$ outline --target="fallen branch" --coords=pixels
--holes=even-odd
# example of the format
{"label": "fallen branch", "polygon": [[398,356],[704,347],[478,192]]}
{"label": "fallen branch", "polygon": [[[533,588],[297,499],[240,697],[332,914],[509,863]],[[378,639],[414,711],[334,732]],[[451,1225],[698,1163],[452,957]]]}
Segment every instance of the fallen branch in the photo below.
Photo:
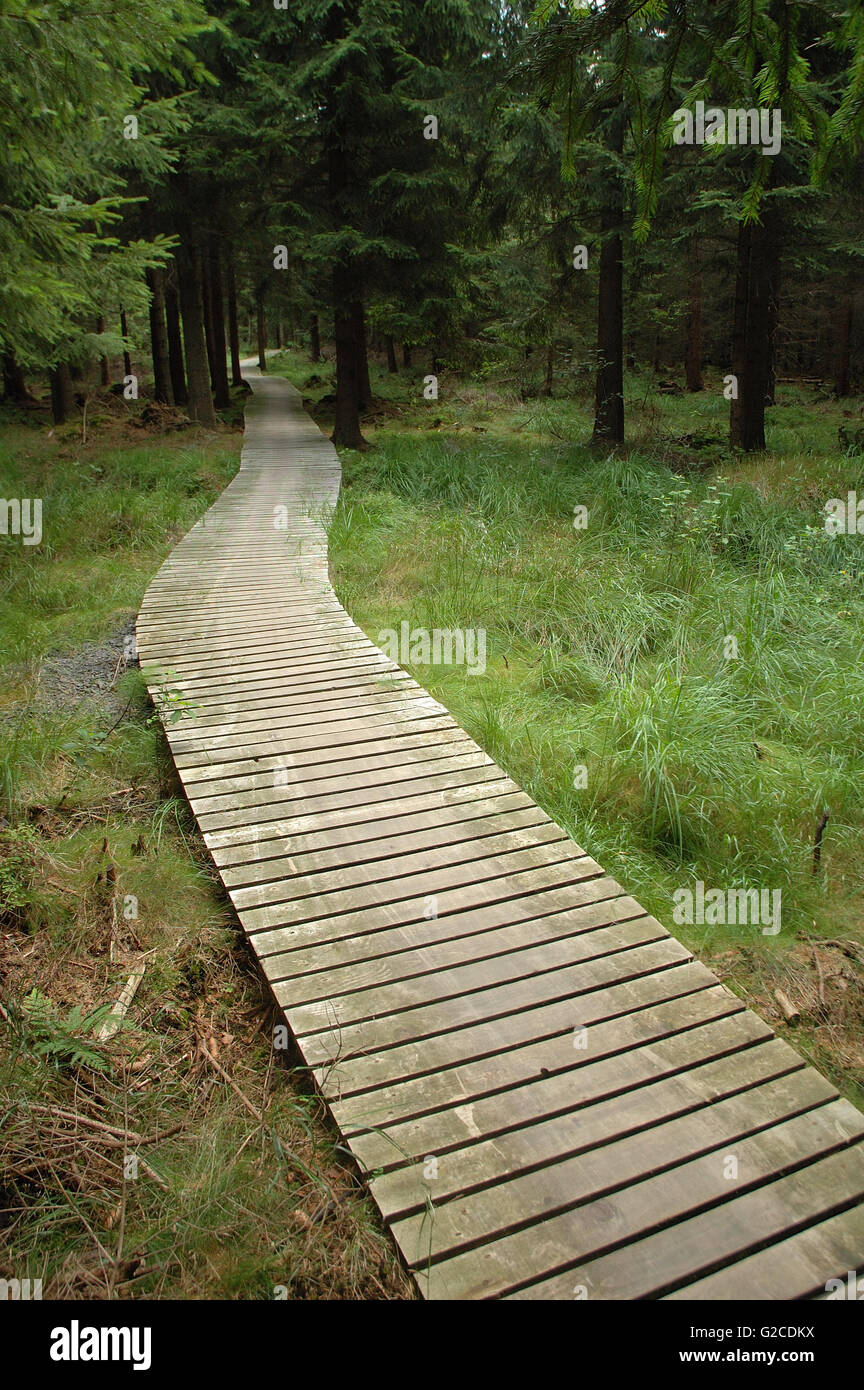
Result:
{"label": "fallen branch", "polygon": [[119,997],[106,1020],[98,1031],[97,1037],[98,1041],[107,1041],[117,1033],[135,995],[146,970],[146,965],[142,962],[139,969],[130,975]]}
{"label": "fallen branch", "polygon": [[821,846],[823,834],[829,818],[830,813],[826,810],[822,815],[818,825],[815,837],[813,851],[812,873],[816,875],[821,859]]}
{"label": "fallen branch", "polygon": [[782,1011],[787,1022],[791,1025],[796,1024],[800,1019],[800,1010],[793,1005],[786,994],[778,988],[774,990],[774,995]]}

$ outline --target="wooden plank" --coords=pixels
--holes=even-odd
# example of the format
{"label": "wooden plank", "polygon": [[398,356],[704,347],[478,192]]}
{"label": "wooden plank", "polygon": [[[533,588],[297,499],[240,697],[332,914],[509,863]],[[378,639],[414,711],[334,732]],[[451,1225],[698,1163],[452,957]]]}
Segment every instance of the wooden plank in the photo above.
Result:
{"label": "wooden plank", "polygon": [[[674,970],[683,971],[691,965],[684,948],[670,938],[573,970],[538,976],[533,982],[516,982],[379,1018],[372,1017],[359,1026],[322,1025],[317,1018],[296,1026],[291,1020],[308,1062],[326,1070],[337,1061],[339,1090],[370,1089],[413,1074],[444,1070],[489,1051],[502,1050],[543,1035],[544,1027],[555,1032],[572,1031],[663,998],[684,981],[665,978]],[[277,982],[274,992],[278,1000],[283,987]]]}
{"label": "wooden plank", "polygon": [[[435,910],[442,914],[484,901],[494,901],[518,895],[520,885],[515,880],[536,870],[560,864],[572,869],[574,880],[599,874],[599,867],[568,840],[562,839],[551,844],[509,851],[463,864],[448,866],[413,875],[408,883],[370,882],[361,887],[336,890],[244,909],[244,924],[250,933],[277,928],[284,929],[328,919],[328,931],[331,927],[329,919],[352,918],[352,925],[333,921],[331,930],[338,936],[357,926],[356,916],[377,906],[386,912],[388,925],[411,921],[423,916],[427,898],[436,897]],[[530,890],[530,879],[525,885],[525,892]]]}
{"label": "wooden plank", "polygon": [[[864,1203],[858,1203],[852,1208],[779,1241],[664,1296],[668,1300],[724,1300],[747,1301],[803,1299],[817,1295],[850,1299],[850,1284],[845,1274],[864,1268]],[[841,1277],[841,1288],[825,1289],[829,1280],[838,1277],[838,1271],[846,1271]],[[851,1285],[859,1302],[864,1294],[864,1283],[858,1288],[854,1279]]]}
{"label": "wooden plank", "polygon": [[548,911],[542,895],[528,895],[539,904],[538,913],[510,914],[508,900],[482,908],[441,917],[431,916],[393,927],[339,937],[331,942],[316,939],[275,954],[263,949],[264,942],[256,941],[261,958],[268,957],[267,969],[270,980],[291,979],[302,989],[317,989],[313,976],[327,982],[329,994],[335,995],[366,987],[383,974],[391,980],[426,974],[449,964],[468,963],[532,945],[539,945],[645,917],[644,931],[656,930],[636,900],[620,893],[620,885],[604,876],[581,882],[581,902],[561,912]]}
{"label": "wooden plank", "polygon": [[[842,1100],[804,1111],[803,1106],[829,1100],[833,1090],[815,1072],[805,1069],[723,1101],[700,1114],[690,1115],[559,1165],[547,1175],[546,1200],[538,1215],[536,1198],[516,1207],[517,1195],[538,1183],[534,1175],[465,1199],[436,1210],[432,1228],[435,1254],[481,1230],[505,1232],[514,1219],[526,1223],[521,1229],[483,1242],[482,1257],[466,1251],[434,1264],[421,1275],[429,1296],[458,1298],[499,1297],[517,1285],[570,1263],[568,1288],[584,1284],[592,1297],[627,1299],[656,1296],[673,1281],[692,1279],[714,1262],[750,1248],[796,1220],[814,1218],[864,1193],[862,1150],[841,1151],[862,1134],[861,1116]],[[424,1265],[428,1257],[429,1227],[421,1234],[417,1217],[393,1226],[400,1247]],[[775,1199],[784,1181],[797,1195],[791,1212]],[[781,1174],[800,1165],[804,1172],[793,1181]],[[554,1215],[555,1194],[570,1207]],[[729,1158],[737,1160],[739,1177],[730,1177]],[[546,1297],[550,1291],[537,1284],[534,1297]],[[732,1198],[740,1191],[743,1211]]]}
{"label": "wooden plank", "polygon": [[[768,1242],[778,1240],[791,1229],[813,1225],[837,1212],[858,1208],[864,1195],[864,1157],[860,1143],[820,1159],[821,1146],[829,1136],[840,1145],[846,1133],[857,1138],[861,1117],[852,1107],[840,1101],[736,1145],[736,1155],[756,1182],[760,1174],[769,1176],[771,1163],[776,1173],[792,1163],[801,1164],[799,1170],[759,1186],[733,1200],[727,1200],[737,1183],[725,1183],[726,1200],[707,1211],[611,1253],[572,1268],[567,1274],[524,1288],[521,1298],[546,1299],[573,1295],[574,1285],[587,1288],[591,1297],[625,1299],[662,1296],[671,1281],[684,1288],[713,1265],[736,1260]],[[704,1158],[678,1169],[681,1192],[691,1192],[694,1181],[717,1173],[716,1154],[709,1165]]]}
{"label": "wooden plank", "polygon": [[[368,1130],[352,1128],[350,1106],[339,1110],[342,1127],[359,1162],[369,1170],[396,1171],[429,1154],[438,1155],[443,1170],[430,1194],[436,1201],[467,1187],[466,1175],[475,1181],[482,1164],[484,1177],[503,1177],[509,1171],[499,1151],[481,1155],[479,1150],[493,1148],[496,1137],[573,1111],[577,1126],[586,1108],[609,1107],[613,1120],[624,1128],[627,1108],[637,1091],[664,1097],[671,1093],[658,1083],[674,1077],[678,1093],[696,1104],[704,1104],[710,1076],[703,1064],[741,1055],[746,1049],[775,1040],[768,1026],[748,1011],[732,1012],[729,999],[718,999],[715,1016],[694,1026],[659,1036],[650,1047],[635,1044],[626,1051],[594,1059],[594,1046],[602,1047],[602,1027],[591,1031],[590,1048],[576,1050],[570,1033],[559,1040],[553,1057],[551,1046],[543,1053],[549,1065],[516,1085],[477,1096],[472,1100]],[[557,1125],[542,1137],[559,1146]],[[786,1047],[787,1065],[798,1065],[798,1057]],[[425,1184],[425,1175],[408,1168],[408,1176]],[[579,1128],[578,1137],[581,1146],[587,1132]],[[530,1143],[534,1129],[519,1141]],[[564,1140],[567,1124],[561,1126],[560,1140]]]}

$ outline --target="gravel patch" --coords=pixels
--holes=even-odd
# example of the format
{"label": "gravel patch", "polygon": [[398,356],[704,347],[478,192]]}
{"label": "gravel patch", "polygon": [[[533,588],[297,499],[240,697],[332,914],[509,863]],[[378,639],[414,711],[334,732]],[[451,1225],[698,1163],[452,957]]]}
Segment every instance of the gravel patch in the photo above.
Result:
{"label": "gravel patch", "polygon": [[134,617],[127,622],[101,643],[85,643],[75,650],[45,657],[40,666],[36,704],[66,709],[73,708],[87,699],[92,699],[108,710],[119,712],[127,702],[112,687],[128,667],[137,664],[137,658],[124,656],[125,650],[135,650],[125,639],[134,636]]}

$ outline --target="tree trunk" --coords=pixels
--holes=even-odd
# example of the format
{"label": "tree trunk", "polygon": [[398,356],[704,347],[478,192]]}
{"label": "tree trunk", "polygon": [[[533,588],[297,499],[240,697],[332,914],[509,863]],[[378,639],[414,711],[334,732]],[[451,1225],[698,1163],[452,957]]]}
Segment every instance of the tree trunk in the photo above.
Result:
{"label": "tree trunk", "polygon": [[242,386],[243,382],[240,353],[238,312],[233,254],[228,257],[226,270],[227,278],[228,312],[228,326],[231,364],[232,386]]}
{"label": "tree trunk", "polygon": [[[107,356],[103,355],[99,358],[100,368],[100,383],[102,388],[108,388],[110,385],[110,370]],[[106,328],[105,317],[99,316],[96,322],[96,333],[103,334]]]}
{"label": "tree trunk", "polygon": [[847,298],[841,316],[835,371],[835,394],[839,397],[848,397],[851,393],[851,344],[853,317],[853,299],[851,286],[847,286]]}
{"label": "tree trunk", "polygon": [[73,408],[73,394],[71,376],[67,363],[60,363],[49,371],[52,413],[54,425],[61,425],[65,423]]}
{"label": "tree trunk", "polygon": [[777,319],[777,285],[779,265],[778,239],[780,228],[778,215],[769,206],[764,208],[760,223],[739,224],[732,363],[732,373],[736,379],[737,399],[733,396],[730,413],[730,446],[748,451],[765,451],[765,409],[769,394],[773,355],[773,342]]}
{"label": "tree trunk", "polygon": [[176,405],[183,406],[187,404],[188,398],[184,366],[184,359],[179,304],[176,280],[176,264],[164,282],[164,295],[169,362],[173,396]]}
{"label": "tree trunk", "polygon": [[121,305],[120,312],[120,322],[121,332],[124,342],[123,356],[124,370],[124,374],[128,376],[132,375],[132,368],[130,355],[126,345],[126,341],[128,334],[127,320],[124,308]]}
{"label": "tree trunk", "polygon": [[[361,383],[359,373],[362,366],[358,338],[358,306],[362,305],[357,269],[345,251],[338,253],[333,261],[332,278],[336,356],[336,398],[333,443],[340,447],[366,449],[366,444],[361,432],[359,414]],[[335,121],[329,135],[327,158],[328,199],[330,211],[336,225],[349,224],[352,213],[349,195],[352,184],[350,128],[345,117],[334,112]],[[333,7],[327,37],[334,42],[344,37],[345,15],[343,7]]]}
{"label": "tree trunk", "polygon": [[201,249],[200,265],[203,318],[208,367],[210,377],[211,393],[215,388],[215,377],[214,364],[216,356],[214,342],[211,283],[209,271],[209,259],[206,246]]}
{"label": "tree trunk", "polygon": [[174,405],[174,399],[171,376],[165,315],[164,290],[164,275],[159,267],[151,267],[146,270],[147,283],[151,293],[151,300],[149,308],[149,318],[154,379],[154,394],[157,401],[170,405]]}
{"label": "tree trunk", "polygon": [[388,373],[397,373],[398,369],[394,341],[392,335],[386,335],[386,345],[387,365]]}
{"label": "tree trunk", "polygon": [[402,349],[403,363],[403,368],[410,368],[412,364],[411,351],[411,346],[407,343],[403,343]]}
{"label": "tree trunk", "polygon": [[221,260],[219,244],[215,235],[211,235],[209,249],[210,284],[213,356],[211,364],[215,406],[220,410],[230,407],[230,392],[229,387],[226,348],[226,335]]}
{"label": "tree trunk", "polygon": [[204,323],[202,257],[199,246],[192,249],[184,249],[178,260],[179,293],[188,380],[188,413],[190,418],[210,427],[215,427],[216,420],[210,386]]}
{"label": "tree trunk", "polygon": [[261,372],[266,372],[267,329],[263,288],[259,288],[256,294],[256,325],[257,337],[258,365]]}
{"label": "tree trunk", "polygon": [[359,386],[357,375],[359,363],[356,338],[356,315],[352,305],[352,295],[355,288],[351,272],[345,261],[340,259],[333,268],[334,333],[336,351],[336,399],[334,429],[332,439],[337,446],[365,450],[366,444],[361,432],[359,417]]}
{"label": "tree trunk", "polygon": [[691,265],[689,311],[686,330],[685,365],[686,389],[690,392],[698,392],[704,389],[702,373],[702,327],[703,287],[698,242],[694,242]]}
{"label": "tree trunk", "polygon": [[3,353],[2,358],[3,399],[16,404],[32,403],[35,399],[28,390],[22,371],[13,353]]}
{"label": "tree trunk", "polygon": [[320,349],[320,335],[318,314],[312,312],[309,317],[310,353],[311,359],[314,363],[320,361],[321,354]]}
{"label": "tree trunk", "polygon": [[543,391],[544,396],[551,397],[553,388],[554,374],[554,346],[550,343],[547,348],[546,357],[546,368],[545,381]]}
{"label": "tree trunk", "polygon": [[275,330],[275,345],[278,351],[283,349],[283,340],[281,316],[277,311]]}
{"label": "tree trunk", "polygon": [[358,400],[358,408],[361,412],[367,410],[372,401],[372,393],[369,372],[369,367],[366,335],[365,314],[362,302],[356,300],[353,306],[355,345],[357,356],[357,369],[356,373]]}
{"label": "tree trunk", "polygon": [[[624,439],[623,363],[623,255],[622,232],[624,213],[624,191],[620,174],[610,170],[606,183],[601,215],[601,248],[599,278],[597,334],[598,363],[595,394],[595,413],[593,441],[597,443],[621,443]],[[624,106],[622,102],[611,115],[606,142],[608,150],[620,155],[623,150],[625,119]]]}

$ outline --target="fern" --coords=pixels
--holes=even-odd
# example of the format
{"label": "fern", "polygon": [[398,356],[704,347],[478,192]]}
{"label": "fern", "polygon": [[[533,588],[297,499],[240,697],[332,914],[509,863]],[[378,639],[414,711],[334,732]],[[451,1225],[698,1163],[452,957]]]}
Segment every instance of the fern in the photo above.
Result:
{"label": "fern", "polygon": [[77,1067],[85,1067],[95,1071],[106,1071],[109,1062],[103,1051],[92,1042],[92,1032],[102,1024],[111,1010],[111,1004],[102,1005],[87,1013],[77,1004],[64,1016],[60,1016],[51,1000],[34,987],[24,998],[19,1019],[19,1042],[23,1049],[47,1062],[59,1071]]}

